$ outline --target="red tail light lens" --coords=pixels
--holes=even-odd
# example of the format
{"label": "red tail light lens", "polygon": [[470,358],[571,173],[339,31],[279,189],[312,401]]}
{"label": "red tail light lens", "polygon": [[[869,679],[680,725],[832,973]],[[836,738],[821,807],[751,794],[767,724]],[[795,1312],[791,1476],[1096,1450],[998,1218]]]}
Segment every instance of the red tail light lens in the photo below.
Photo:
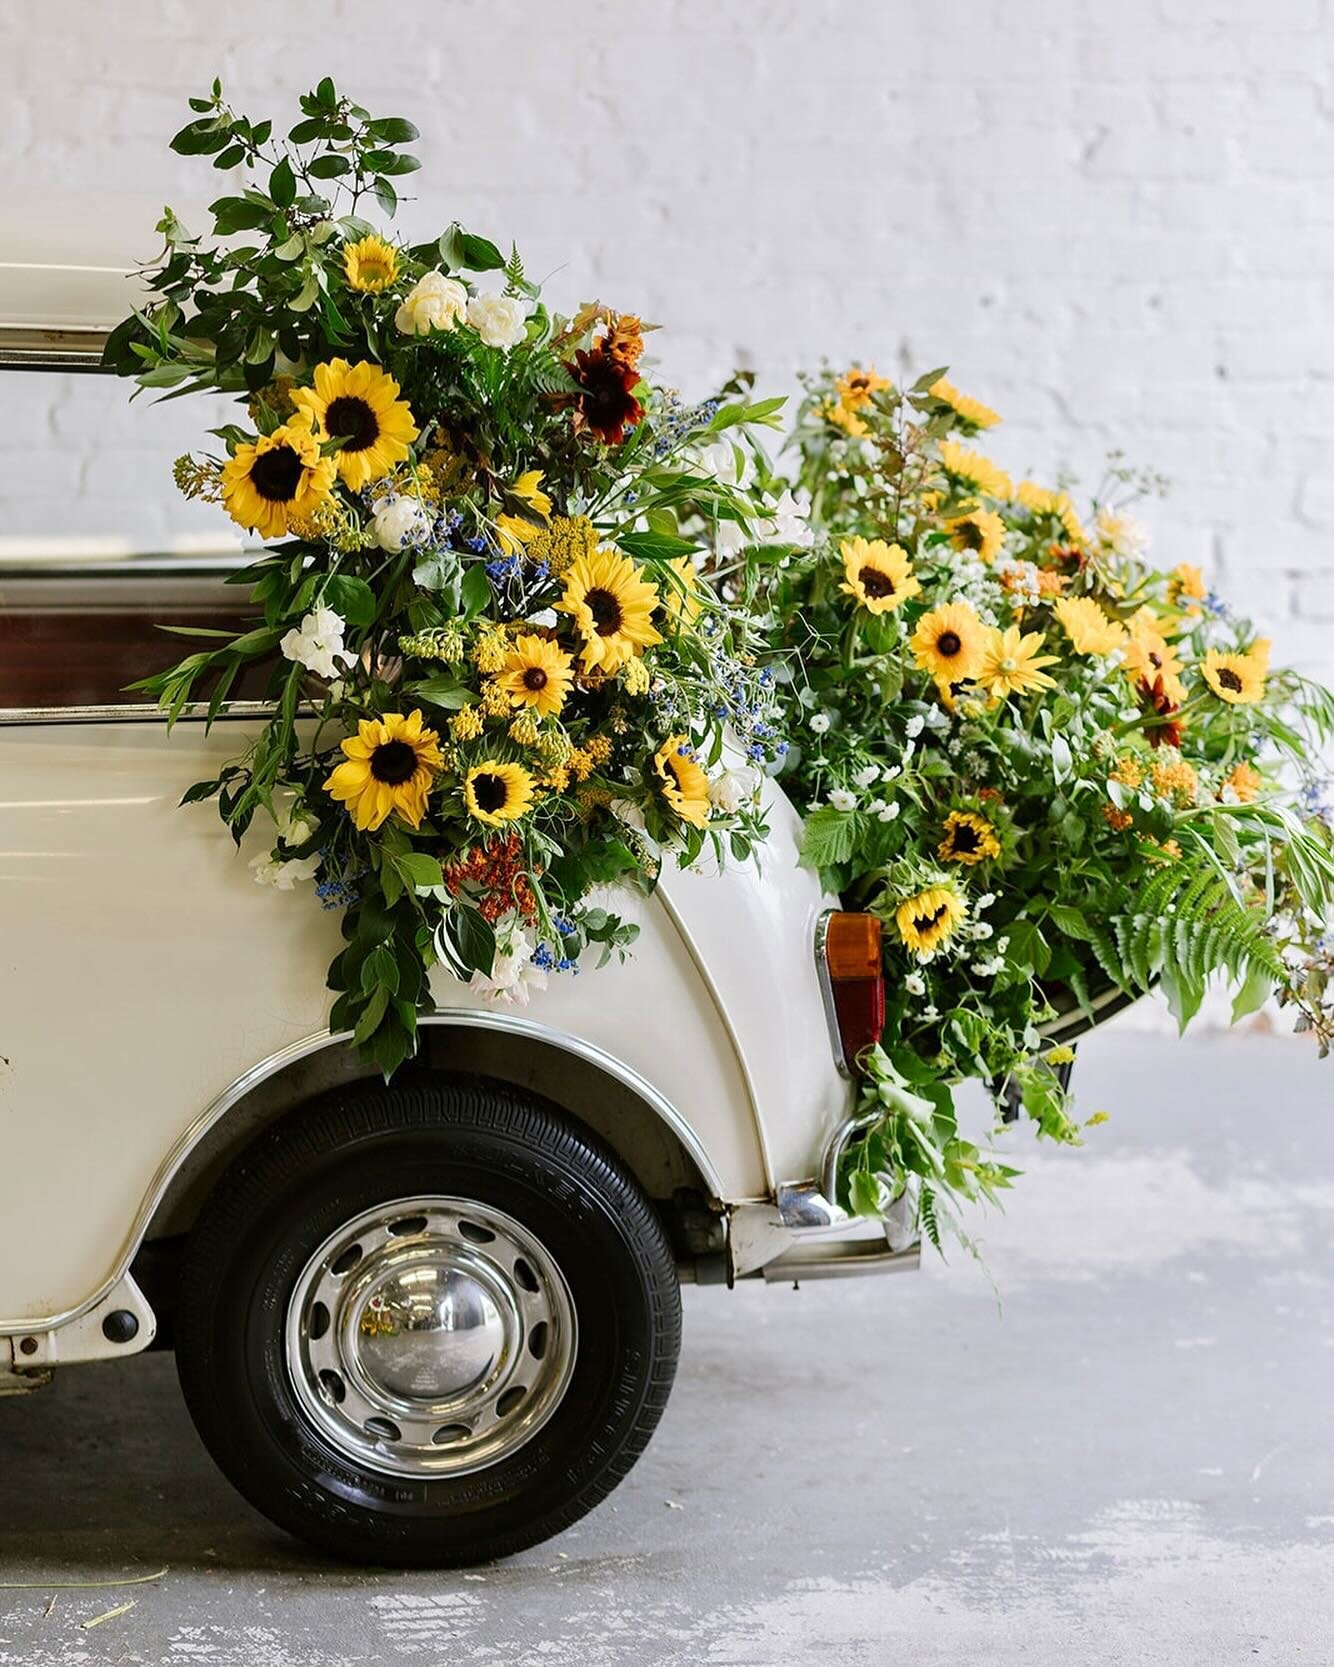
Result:
{"label": "red tail light lens", "polygon": [[885,991],[881,953],[881,922],[877,917],[861,913],[831,911],[822,918],[819,944],[826,985],[843,1060],[851,1073],[860,1074],[859,1057],[867,1048],[880,1041],[885,1021]]}

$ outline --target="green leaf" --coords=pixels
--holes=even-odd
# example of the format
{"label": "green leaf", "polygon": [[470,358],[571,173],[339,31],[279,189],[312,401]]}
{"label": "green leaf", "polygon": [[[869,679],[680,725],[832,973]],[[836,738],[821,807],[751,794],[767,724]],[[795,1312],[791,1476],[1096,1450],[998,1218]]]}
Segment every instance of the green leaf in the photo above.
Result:
{"label": "green leaf", "polygon": [[477,563],[467,569],[462,582],[460,595],[464,621],[469,621],[478,616],[492,599],[491,586],[483,564]]}
{"label": "green leaf", "polygon": [[824,870],[848,860],[856,848],[860,820],[855,812],[842,812],[830,806],[822,806],[807,818],[801,840],[801,861],[803,866]]}
{"label": "green leaf", "polygon": [[274,202],[280,207],[290,207],[296,196],[296,178],[290,162],[285,155],[274,168],[270,176],[269,191]]}
{"label": "green leaf", "polygon": [[305,145],[319,138],[325,130],[326,122],[323,117],[312,117],[297,123],[289,132],[288,137],[290,141],[298,145]]}
{"label": "green leaf", "polygon": [[421,681],[405,684],[405,691],[410,693],[417,699],[446,710],[459,710],[473,702],[476,697],[472,691],[448,674],[442,674]]}
{"label": "green leaf", "polygon": [[379,1025],[388,1008],[390,992],[382,985],[376,987],[363,1008],[356,1024],[353,1035],[353,1041],[358,1046],[364,1045]]}
{"label": "green leaf", "polygon": [[622,533],[616,537],[615,542],[626,554],[640,560],[657,561],[666,561],[693,554],[700,546],[695,540],[659,532]]}
{"label": "green leaf", "polygon": [[394,857],[394,865],[405,880],[416,888],[429,889],[441,886],[443,882],[441,865],[438,859],[422,852],[411,851]]}
{"label": "green leaf", "polygon": [[311,177],[322,179],[336,178],[351,172],[351,164],[347,158],[334,152],[315,157],[309,165],[307,170]]}
{"label": "green leaf", "polygon": [[387,117],[373,120],[367,124],[367,131],[374,138],[382,143],[392,145],[412,142],[420,136],[419,131],[413,123],[401,117]]}
{"label": "green leaf", "polygon": [[1067,937],[1083,942],[1091,942],[1091,931],[1087,920],[1079,909],[1065,903],[1053,903],[1049,909],[1050,917],[1061,932]]}
{"label": "green leaf", "polygon": [[364,627],[374,623],[377,607],[374,592],[365,580],[337,573],[325,581],[324,598],[327,605],[340,614],[349,624]]}

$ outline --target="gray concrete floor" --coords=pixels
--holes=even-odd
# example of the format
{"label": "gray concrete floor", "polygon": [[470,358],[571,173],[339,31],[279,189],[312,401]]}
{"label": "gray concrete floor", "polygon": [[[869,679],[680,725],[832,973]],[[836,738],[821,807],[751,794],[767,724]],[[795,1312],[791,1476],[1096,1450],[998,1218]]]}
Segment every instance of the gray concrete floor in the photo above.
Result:
{"label": "gray concrete floor", "polygon": [[[1025,1175],[1006,1215],[985,1222],[985,1254],[1004,1306],[966,1256],[880,1281],[688,1292],[686,1344],[674,1400],[650,1451],[612,1501],[556,1541],[504,1564],[464,1574],[365,1574],[321,1562],[270,1528],[215,1474],[182,1409],[169,1358],[73,1370],[48,1391],[0,1404],[0,1583],[34,1582],[0,1591],[0,1663],[13,1667],[207,1662],[209,1667],[347,1667],[356,1662],[503,1663],[505,1667],[768,1667],[820,1658],[835,1667],[1149,1664],[1174,1667],[1334,1662],[1334,1299],[1334,1067],[1288,1039],[1213,1037],[1184,1043],[1112,1029],[1085,1044],[1077,1078],[1083,1107],[1114,1113],[1082,1152],[1039,1152],[1014,1140]],[[154,1585],[78,1590],[61,1585],[151,1571],[170,1570]],[[132,1599],[135,1607],[89,1631],[80,1624]]]}

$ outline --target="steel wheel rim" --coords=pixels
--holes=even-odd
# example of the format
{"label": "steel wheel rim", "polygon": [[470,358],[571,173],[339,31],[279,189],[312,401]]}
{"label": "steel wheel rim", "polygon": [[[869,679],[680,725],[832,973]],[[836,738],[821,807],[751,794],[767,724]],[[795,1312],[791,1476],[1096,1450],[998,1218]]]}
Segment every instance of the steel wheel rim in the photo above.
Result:
{"label": "steel wheel rim", "polygon": [[289,1379],[304,1417],[347,1459],[386,1474],[426,1478],[463,1475],[498,1463],[529,1441],[551,1418],[568,1387],[577,1348],[575,1310],[563,1274],[545,1247],[525,1226],[494,1206],[463,1198],[432,1196],[389,1200],[361,1213],[331,1233],[308,1260],[293,1289],[285,1320],[285,1353]]}

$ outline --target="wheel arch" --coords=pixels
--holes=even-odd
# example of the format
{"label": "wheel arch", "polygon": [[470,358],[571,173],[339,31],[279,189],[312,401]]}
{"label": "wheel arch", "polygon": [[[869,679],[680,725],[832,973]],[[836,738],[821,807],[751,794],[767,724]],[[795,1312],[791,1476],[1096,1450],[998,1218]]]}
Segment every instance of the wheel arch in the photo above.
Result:
{"label": "wheel arch", "polygon": [[[648,1197],[661,1205],[683,1191],[709,1204],[722,1199],[722,1184],[704,1144],[683,1114],[632,1068],[584,1040],[515,1014],[449,1009],[422,1018],[422,1043],[413,1069],[467,1071],[541,1095],[591,1131],[620,1157]],[[169,1172],[138,1241],[144,1243],[187,1233],[212,1187],[227,1166],[280,1115],[323,1091],[379,1075],[361,1064],[343,1036],[326,1033],[307,1038],[256,1066],[210,1106],[182,1137],[167,1166]]]}

